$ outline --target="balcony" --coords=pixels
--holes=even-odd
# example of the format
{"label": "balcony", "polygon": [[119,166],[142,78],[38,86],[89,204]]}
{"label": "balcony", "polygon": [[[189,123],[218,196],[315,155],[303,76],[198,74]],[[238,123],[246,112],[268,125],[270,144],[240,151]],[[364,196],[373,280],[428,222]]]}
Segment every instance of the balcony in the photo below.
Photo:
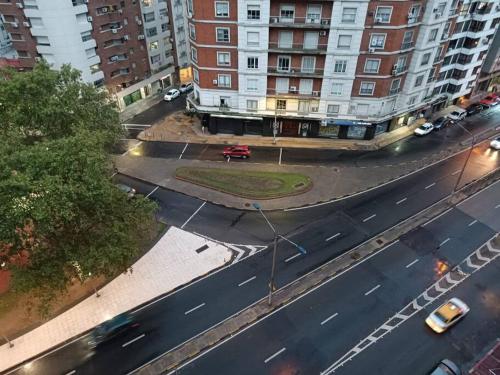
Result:
{"label": "balcony", "polygon": [[293,28],[302,28],[325,29],[330,29],[331,18],[309,17],[311,18],[303,17],[296,17],[290,18],[288,17],[270,16],[269,23],[270,27]]}
{"label": "balcony", "polygon": [[269,52],[283,52],[301,54],[325,54],[327,49],[328,44],[307,45],[300,43],[286,44],[274,42],[269,42]]}
{"label": "balcony", "polygon": [[321,91],[300,92],[300,90],[295,87],[290,87],[287,91],[281,90],[277,90],[273,88],[268,88],[267,91],[267,96],[284,97],[294,97],[315,98],[319,98],[321,95]]}
{"label": "balcony", "polygon": [[321,78],[323,75],[324,69],[320,68],[309,69],[305,69],[300,67],[292,67],[289,69],[284,69],[277,66],[271,66],[267,68],[270,75],[276,76],[311,77],[317,77]]}

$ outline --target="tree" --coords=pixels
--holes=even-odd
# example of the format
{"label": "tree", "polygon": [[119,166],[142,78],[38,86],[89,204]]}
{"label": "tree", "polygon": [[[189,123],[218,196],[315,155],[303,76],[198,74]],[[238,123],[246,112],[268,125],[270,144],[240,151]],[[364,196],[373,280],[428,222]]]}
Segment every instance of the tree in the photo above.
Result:
{"label": "tree", "polygon": [[139,253],[141,245],[149,238],[154,227],[155,204],[144,198],[130,199],[115,187],[111,179],[110,157],[106,150],[121,133],[116,111],[106,95],[81,81],[78,72],[65,65],[60,71],[53,71],[45,64],[40,64],[31,73],[2,72],[5,81],[0,81],[0,111],[2,139],[0,143],[0,245],[0,260],[12,273],[12,286],[14,290],[34,293],[47,303],[77,277],[83,280],[92,276],[110,276],[126,270]]}

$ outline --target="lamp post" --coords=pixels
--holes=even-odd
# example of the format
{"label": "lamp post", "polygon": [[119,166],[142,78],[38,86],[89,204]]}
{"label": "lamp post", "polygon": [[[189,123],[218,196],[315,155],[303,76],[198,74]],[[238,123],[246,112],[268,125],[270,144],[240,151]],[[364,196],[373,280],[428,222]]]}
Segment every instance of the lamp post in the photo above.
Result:
{"label": "lamp post", "polygon": [[302,254],[306,254],[306,250],[301,246],[283,236],[278,234],[276,230],[262,210],[260,204],[256,203],[252,203],[253,207],[259,211],[259,212],[264,218],[274,234],[273,245],[273,251],[271,273],[269,285],[268,304],[271,305],[272,301],[272,297],[274,289],[274,282],[276,261],[277,251],[277,247],[278,237],[283,239],[291,244],[297,248]]}
{"label": "lamp post", "polygon": [[463,126],[457,122],[457,125],[461,128],[472,137],[472,140],[471,145],[468,151],[467,156],[459,175],[455,185],[452,192],[452,196],[455,194],[458,189],[459,184],[462,178],[467,165],[473,150],[476,143],[476,138],[474,134],[473,134]]}

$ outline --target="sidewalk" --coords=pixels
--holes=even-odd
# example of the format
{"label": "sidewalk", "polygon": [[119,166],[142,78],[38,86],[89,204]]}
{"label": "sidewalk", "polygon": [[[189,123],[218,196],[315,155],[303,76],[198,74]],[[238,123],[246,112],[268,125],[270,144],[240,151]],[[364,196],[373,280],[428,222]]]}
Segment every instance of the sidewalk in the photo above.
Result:
{"label": "sidewalk", "polygon": [[[4,370],[31,358],[79,335],[89,330],[98,324],[120,313],[125,312],[173,290],[228,263],[233,256],[233,252],[226,247],[172,226],[155,246],[132,266],[132,271],[117,277],[99,291],[100,297],[92,295],[74,307],[35,329],[13,341],[14,346],[10,349],[7,344],[0,346],[0,371]],[[195,251],[205,245],[209,248],[199,252]]]}

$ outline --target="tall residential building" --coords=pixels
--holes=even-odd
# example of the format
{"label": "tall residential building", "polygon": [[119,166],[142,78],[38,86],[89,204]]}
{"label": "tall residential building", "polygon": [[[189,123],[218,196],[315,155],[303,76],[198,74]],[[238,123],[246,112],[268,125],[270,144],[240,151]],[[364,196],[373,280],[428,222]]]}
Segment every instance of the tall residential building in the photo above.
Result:
{"label": "tall residential building", "polygon": [[122,109],[171,85],[174,80],[175,64],[171,26],[172,22],[167,0],[0,0],[0,16],[23,68],[32,68],[36,61],[43,58],[56,69],[65,64],[70,64],[81,71],[83,80],[98,86],[104,86],[116,99]]}
{"label": "tall residential building", "polygon": [[500,91],[500,32],[498,27],[495,36],[486,57],[479,76],[478,82],[475,88],[474,93],[478,95],[482,95],[485,93],[492,91]]}
{"label": "tall residential building", "polygon": [[203,114],[211,132],[232,132],[236,134],[246,134],[367,139],[412,123],[415,119],[456,101],[470,93],[496,29],[500,14],[499,1],[422,0],[408,1],[332,0],[314,1],[292,0],[187,0],[192,63],[195,88],[188,104]]}

